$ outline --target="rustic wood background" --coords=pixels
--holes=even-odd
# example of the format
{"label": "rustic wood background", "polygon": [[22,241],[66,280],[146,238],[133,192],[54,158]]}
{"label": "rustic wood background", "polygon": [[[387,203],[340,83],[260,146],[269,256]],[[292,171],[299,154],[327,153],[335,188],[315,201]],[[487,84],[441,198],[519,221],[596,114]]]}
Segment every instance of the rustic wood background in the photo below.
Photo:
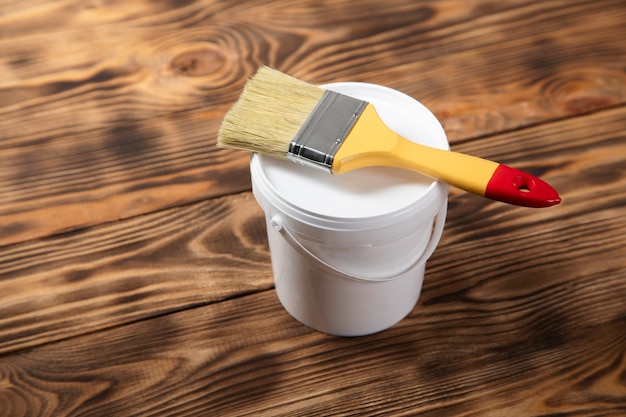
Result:
{"label": "rustic wood background", "polygon": [[[626,3],[622,0],[568,1],[244,0],[0,0],[0,416],[479,416],[626,416]],[[497,160],[542,176],[560,191],[564,203],[549,209],[534,210],[503,205],[451,190],[445,235],[428,265],[423,292],[417,307],[405,320],[385,332],[361,338],[337,338],[314,332],[293,320],[276,300],[262,212],[249,191],[248,154],[215,148],[216,130],[249,75],[264,63],[311,82],[362,81],[391,86],[419,99],[439,117],[455,150]]]}

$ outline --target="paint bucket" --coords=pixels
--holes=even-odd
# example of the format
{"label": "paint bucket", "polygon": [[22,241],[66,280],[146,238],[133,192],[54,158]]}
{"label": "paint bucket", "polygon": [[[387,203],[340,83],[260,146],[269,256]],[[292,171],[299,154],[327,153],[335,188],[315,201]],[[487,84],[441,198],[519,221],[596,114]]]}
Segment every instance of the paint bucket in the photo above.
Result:
{"label": "paint bucket", "polygon": [[[341,336],[360,336],[385,330],[400,321],[415,307],[421,291],[426,262],[438,244],[444,226],[447,207],[448,186],[410,171],[384,167],[365,168],[339,175],[335,175],[291,162],[254,154],[251,160],[252,192],[265,213],[272,265],[277,295],[284,308],[298,321],[321,332]],[[364,83],[333,83],[323,87],[372,103],[388,126],[410,140],[441,149],[450,149],[445,133],[439,122],[429,110],[411,97],[390,88]]]}

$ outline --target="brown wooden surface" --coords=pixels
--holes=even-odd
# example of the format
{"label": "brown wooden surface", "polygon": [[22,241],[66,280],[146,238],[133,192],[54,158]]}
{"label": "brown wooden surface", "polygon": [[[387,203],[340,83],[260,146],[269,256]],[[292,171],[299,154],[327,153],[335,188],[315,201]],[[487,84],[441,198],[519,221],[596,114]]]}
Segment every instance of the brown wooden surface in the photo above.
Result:
{"label": "brown wooden surface", "polygon": [[[626,409],[626,4],[622,1],[312,1],[240,1],[0,0],[0,416],[347,416],[625,416]],[[497,160],[542,176],[559,190],[564,203],[551,209],[531,210],[492,202],[452,189],[444,237],[428,264],[422,297],[411,315],[386,332],[359,338],[339,338],[317,333],[299,324],[282,309],[275,295],[263,215],[250,191],[247,154],[214,147],[216,132],[224,113],[238,96],[247,76],[266,63],[310,82],[365,81],[394,87],[420,100],[439,117],[455,150]]]}

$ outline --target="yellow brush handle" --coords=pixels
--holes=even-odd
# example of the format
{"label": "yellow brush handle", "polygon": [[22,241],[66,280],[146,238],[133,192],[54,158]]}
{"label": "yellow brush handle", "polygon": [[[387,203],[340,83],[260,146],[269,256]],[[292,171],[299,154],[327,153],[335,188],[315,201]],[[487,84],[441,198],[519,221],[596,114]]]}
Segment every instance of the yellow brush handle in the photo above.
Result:
{"label": "yellow brush handle", "polygon": [[359,168],[371,166],[388,166],[412,170],[486,198],[527,207],[548,207],[560,203],[561,199],[556,191],[548,183],[525,172],[491,161],[472,156],[425,146],[414,143],[400,136],[387,127],[377,114],[372,105],[368,105],[335,153],[331,169],[333,173],[338,174]]}
{"label": "yellow brush handle", "polygon": [[484,196],[488,184],[499,164],[495,162],[464,154],[432,148],[416,144],[403,138],[399,138],[397,145],[391,152],[399,163],[393,166],[410,169],[477,195]]}
{"label": "yellow brush handle", "polygon": [[389,166],[412,170],[478,195],[484,196],[487,185],[494,172],[499,167],[498,163],[464,154],[423,146],[410,141],[400,136],[387,127],[377,114],[374,108],[370,103],[365,110],[335,155],[332,167],[332,172],[338,174],[364,167],[373,166]]}

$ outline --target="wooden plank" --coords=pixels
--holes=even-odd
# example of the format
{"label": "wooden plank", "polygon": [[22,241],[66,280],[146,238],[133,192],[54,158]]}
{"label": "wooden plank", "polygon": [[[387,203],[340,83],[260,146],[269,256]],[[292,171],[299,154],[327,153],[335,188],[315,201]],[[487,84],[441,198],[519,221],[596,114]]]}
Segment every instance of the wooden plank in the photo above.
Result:
{"label": "wooden plank", "polygon": [[0,4],[0,23],[2,39],[6,40],[52,33],[78,31],[92,28],[118,25],[129,26],[137,26],[152,23],[156,20],[169,21],[175,21],[188,18],[192,15],[209,15],[218,12],[227,7],[221,2],[202,0],[198,1],[190,0],[160,1],[138,0],[129,1],[119,0],[33,0],[26,2],[15,0],[3,0]]}
{"label": "wooden plank", "polygon": [[[216,415],[241,416],[302,416],[325,415],[368,416],[502,416],[574,415],[583,417],[620,416],[626,411],[626,392],[623,379],[626,368],[626,323],[620,303],[626,293],[624,270],[577,273],[573,268],[565,275],[552,274],[552,268],[546,264],[525,268],[527,274],[540,274],[551,283],[518,279],[515,287],[488,285],[498,277],[487,273],[480,277],[465,275],[462,303],[431,296],[430,285],[449,276],[451,271],[429,274],[423,303],[407,319],[386,332],[362,338],[336,338],[313,332],[295,322],[283,311],[271,291],[167,315],[0,358],[0,376],[5,382],[0,404],[6,416],[98,415],[177,416]],[[543,252],[560,266],[569,261],[559,259],[563,244]],[[582,261],[600,267],[585,256]]]}
{"label": "wooden plank", "polygon": [[155,120],[118,125],[97,134],[87,133],[79,137],[59,137],[44,146],[34,145],[3,150],[0,168],[0,215],[3,221],[0,225],[0,246],[45,236],[95,224],[127,218],[160,209],[199,201],[211,197],[250,189],[248,155],[241,152],[217,150],[213,140],[208,140],[206,131],[216,131],[219,121],[211,112],[190,115],[173,115]]}
{"label": "wooden plank", "polygon": [[222,198],[53,237],[0,249],[0,353],[146,318],[154,315],[214,302],[247,293],[270,288],[273,284],[267,249],[263,214],[249,193]]}
{"label": "wooden plank", "polygon": [[[179,20],[177,8],[172,14],[155,12],[154,20],[135,25],[97,25],[70,31],[0,41],[0,68],[4,69],[0,83],[1,147],[38,142],[58,135],[68,135],[111,126],[128,120],[139,120],[201,107],[220,113],[237,98],[245,78],[260,64],[271,64],[314,82],[340,81],[341,80],[367,81],[395,87],[426,102],[446,124],[453,139],[497,131],[623,103],[626,96],[622,57],[626,56],[623,38],[626,37],[626,7],[622,1],[549,3],[509,2],[499,7],[478,2],[472,9],[438,3],[423,5],[409,1],[386,2],[384,7],[363,8],[355,18],[350,1],[332,3],[334,6],[321,12],[307,2],[293,10],[278,1],[251,8],[246,3],[233,5],[228,11],[214,10],[216,6],[209,2],[206,11],[197,15],[197,20]],[[192,11],[205,10],[204,3],[197,3]],[[560,30],[554,31],[554,20],[560,21]]]}
{"label": "wooden plank", "polygon": [[[386,4],[384,10],[361,10],[356,20],[339,13],[349,2],[338,2],[324,13],[306,1],[295,9],[285,9],[280,1],[255,5],[263,18],[251,19],[251,10],[237,3],[225,12],[229,19],[214,21],[210,11],[190,23],[164,11],[126,28],[122,14],[119,22],[0,41],[0,60],[7,69],[12,61],[19,63],[0,80],[0,214],[5,220],[0,228],[0,245],[13,243],[248,189],[247,155],[216,150],[213,144],[222,115],[239,93],[245,77],[261,62],[273,63],[316,81],[354,79],[391,85],[421,99],[439,116],[454,144],[473,137],[591,111],[623,103],[626,96],[626,75],[621,57],[626,57],[626,26],[622,24],[625,12],[624,2],[512,3],[491,10],[478,3],[472,8],[400,1]],[[562,29],[554,32],[554,20],[562,21]],[[194,11],[205,3],[193,3]]]}
{"label": "wooden plank", "polygon": [[[263,214],[251,195],[246,193],[130,219],[45,239],[0,248],[0,352],[6,353],[166,313],[270,288],[272,280],[266,242]],[[625,107],[581,117],[461,144],[461,149],[488,156],[517,155],[514,159],[506,160],[545,178],[559,190],[564,200],[562,205],[549,209],[535,210],[505,205],[455,191],[451,195],[448,220],[442,241],[429,267],[433,276],[425,301],[469,303],[484,290],[496,295],[498,290],[526,294],[527,285],[538,291],[584,286],[588,275],[600,280],[604,273],[614,277],[625,270],[624,250],[626,231],[626,189],[622,186],[626,174]],[[595,231],[602,231],[602,242],[597,241]],[[616,307],[614,302],[606,307],[611,314]]]}

